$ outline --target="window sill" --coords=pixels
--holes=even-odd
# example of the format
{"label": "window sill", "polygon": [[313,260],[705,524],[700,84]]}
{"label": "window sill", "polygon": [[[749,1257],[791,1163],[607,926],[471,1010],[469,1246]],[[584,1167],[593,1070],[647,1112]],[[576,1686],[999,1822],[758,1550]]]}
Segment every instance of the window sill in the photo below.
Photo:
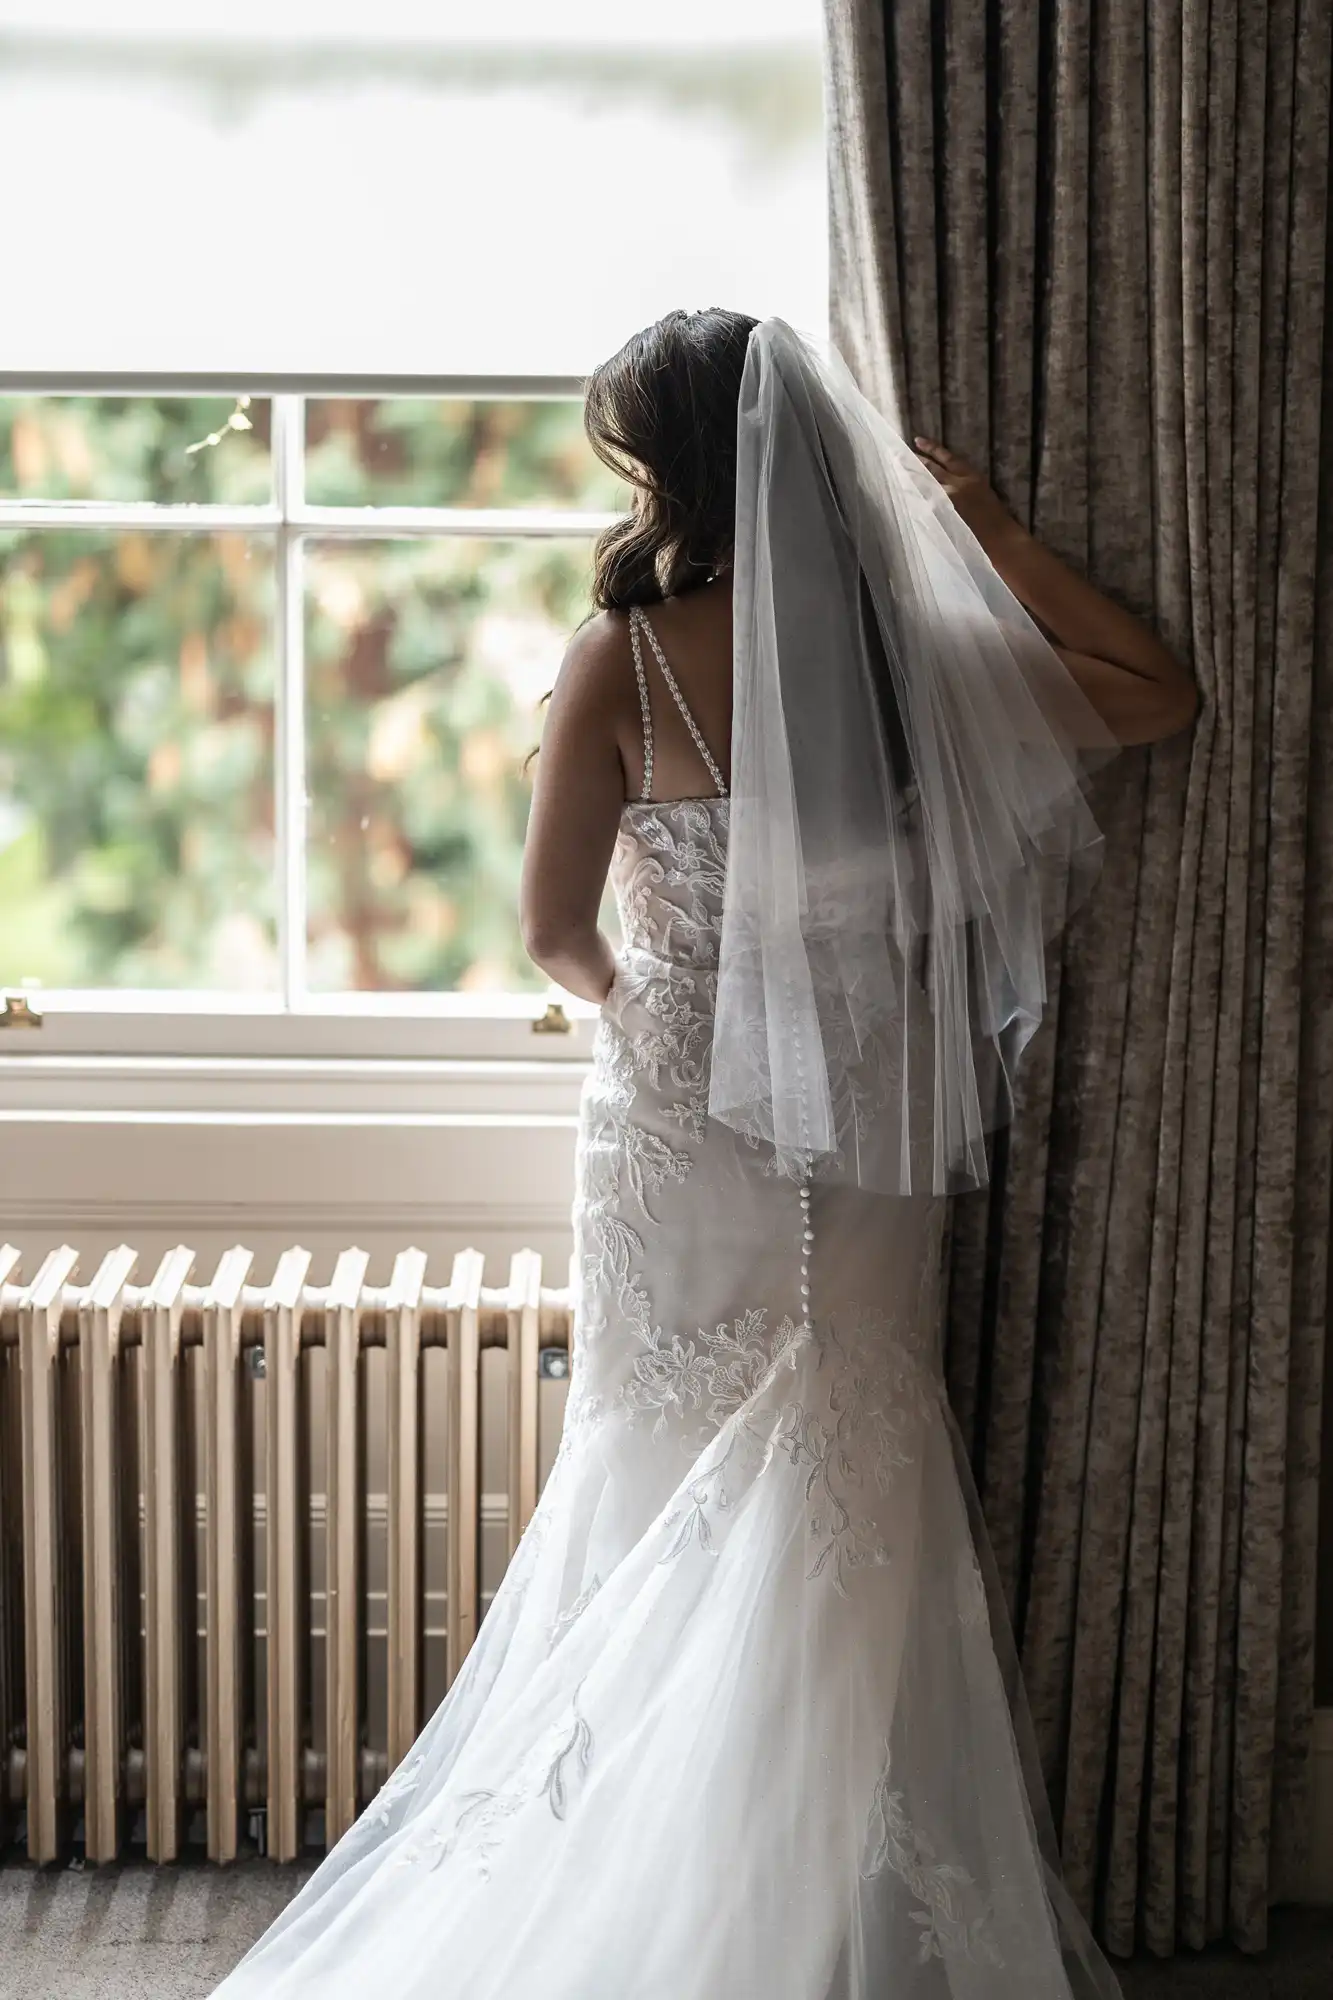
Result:
{"label": "window sill", "polygon": [[226,1059],[37,1056],[0,1058],[0,1123],[141,1123],[423,1126],[506,1124],[526,1127],[573,1122],[587,1063],[579,1060],[544,1061]]}
{"label": "window sill", "polygon": [[324,1255],[348,1240],[386,1247],[417,1240],[434,1252],[471,1241],[498,1255],[526,1242],[557,1258],[566,1253],[577,1111],[592,1044],[595,1009],[569,1001],[570,1033],[533,1036],[538,1005],[529,998],[483,1016],[456,1008],[286,1015],[273,1011],[49,1009],[40,1028],[14,1028],[0,1035],[0,1236],[32,1254],[65,1240],[93,1259],[114,1241],[130,1241],[151,1261],[170,1243],[189,1242],[203,1257],[241,1239],[267,1255],[294,1241],[309,1242]]}
{"label": "window sill", "polygon": [[301,1012],[285,1011],[276,1000],[245,995],[81,994],[38,992],[32,996],[42,1015],[38,1026],[12,1025],[0,1032],[0,1104],[8,1104],[16,1087],[28,1092],[37,1079],[83,1064],[92,1087],[119,1072],[127,1083],[186,1077],[191,1068],[216,1082],[243,1081],[241,1071],[277,1081],[284,1070],[306,1089],[317,1086],[316,1070],[325,1070],[336,1087],[358,1068],[392,1085],[395,1065],[423,1066],[429,1075],[474,1069],[478,1066],[508,1066],[519,1072],[582,1071],[590,1058],[597,1010],[569,996],[559,997],[569,1032],[539,1032],[547,1001],[537,996],[377,995],[310,1001]]}

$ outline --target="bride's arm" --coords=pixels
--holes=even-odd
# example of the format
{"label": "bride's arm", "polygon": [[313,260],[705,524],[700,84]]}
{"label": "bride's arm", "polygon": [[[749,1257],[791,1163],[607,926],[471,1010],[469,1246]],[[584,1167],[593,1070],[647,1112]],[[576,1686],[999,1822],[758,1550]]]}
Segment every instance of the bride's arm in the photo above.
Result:
{"label": "bride's arm", "polygon": [[596,921],[625,796],[624,774],[618,747],[618,729],[625,671],[611,622],[604,613],[577,632],[568,647],[551,699],[535,768],[534,794],[524,851],[520,905],[523,944],[534,962],[571,993],[600,1004],[609,992],[614,970],[614,951]]}
{"label": "bride's arm", "polygon": [[914,441],[920,457],[949,496],[1007,586],[1042,627],[1078,686],[1121,744],[1155,742],[1189,725],[1198,710],[1198,692],[1187,669],[1145,623],[1104,595],[1022,527],[977,470],[934,440],[919,437]]}

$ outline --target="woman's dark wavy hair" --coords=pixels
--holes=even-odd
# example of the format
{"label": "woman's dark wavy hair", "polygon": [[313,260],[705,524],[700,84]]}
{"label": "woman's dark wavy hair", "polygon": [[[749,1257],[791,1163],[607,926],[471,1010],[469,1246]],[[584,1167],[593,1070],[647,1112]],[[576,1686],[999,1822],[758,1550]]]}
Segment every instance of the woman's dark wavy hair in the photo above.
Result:
{"label": "woman's dark wavy hair", "polygon": [[588,377],[583,423],[595,454],[634,488],[634,511],[602,532],[594,549],[593,601],[600,610],[655,603],[704,584],[732,554],[734,540],[737,410],[748,341],[756,319],[720,308],[690,312],[676,309],[635,335]]}

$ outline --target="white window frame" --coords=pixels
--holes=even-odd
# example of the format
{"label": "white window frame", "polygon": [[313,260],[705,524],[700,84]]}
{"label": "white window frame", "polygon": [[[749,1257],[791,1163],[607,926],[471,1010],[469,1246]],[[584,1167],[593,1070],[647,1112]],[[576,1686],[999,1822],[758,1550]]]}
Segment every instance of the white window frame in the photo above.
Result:
{"label": "white window frame", "polygon": [[142,1084],[154,1064],[164,1065],[162,1078],[239,1063],[252,1078],[267,1064],[337,1078],[372,1062],[461,1066],[473,1076],[499,1062],[578,1064],[588,1060],[595,1009],[554,990],[571,1030],[533,1037],[549,1001],[532,994],[405,993],[311,994],[303,979],[306,937],[304,568],[309,539],[364,541],[419,537],[590,538],[617,518],[615,513],[568,509],[467,509],[403,506],[312,506],[304,498],[306,402],[329,397],[479,400],[582,400],[583,383],[567,376],[493,376],[18,374],[0,372],[0,396],[248,396],[271,401],[272,497],[260,505],[0,499],[0,528],[141,529],[156,533],[238,532],[270,538],[275,564],[275,824],[277,829],[279,989],[275,993],[37,988],[30,997],[43,1016],[39,1032],[14,1027],[0,1036],[0,1101],[12,1101],[9,1083],[18,1075],[28,1086],[45,1070],[55,1079],[137,1076]]}

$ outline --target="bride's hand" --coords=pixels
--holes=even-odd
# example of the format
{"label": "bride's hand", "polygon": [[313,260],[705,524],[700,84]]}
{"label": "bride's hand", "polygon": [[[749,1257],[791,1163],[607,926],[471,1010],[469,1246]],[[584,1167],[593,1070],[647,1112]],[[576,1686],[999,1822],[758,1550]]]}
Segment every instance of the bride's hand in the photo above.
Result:
{"label": "bride's hand", "polygon": [[962,457],[932,438],[917,436],[913,441],[917,454],[949,497],[956,511],[987,552],[1022,530],[982,473]]}

